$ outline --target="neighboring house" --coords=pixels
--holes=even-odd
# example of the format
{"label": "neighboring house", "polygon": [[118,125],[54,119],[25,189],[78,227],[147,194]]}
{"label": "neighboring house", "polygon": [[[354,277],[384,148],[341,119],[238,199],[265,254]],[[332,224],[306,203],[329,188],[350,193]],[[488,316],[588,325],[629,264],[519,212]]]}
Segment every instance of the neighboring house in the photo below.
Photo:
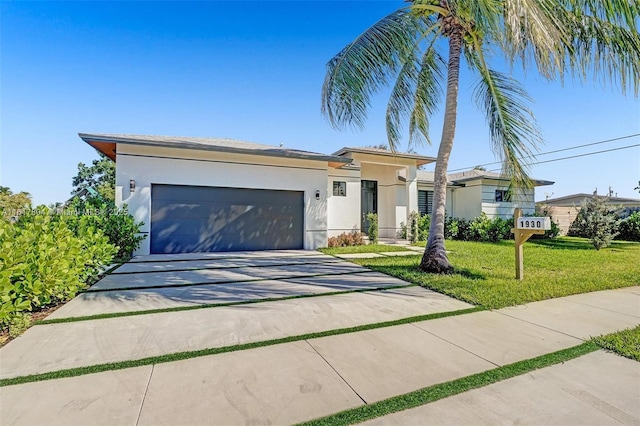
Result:
{"label": "neighboring house", "polygon": [[[127,204],[130,213],[144,224],[141,230],[148,235],[137,254],[277,249],[313,249],[327,245],[328,238],[339,233],[368,229],[367,212],[377,212],[380,238],[395,238],[411,211],[429,212],[432,199],[433,179],[417,168],[422,165],[435,162],[435,158],[413,154],[394,153],[376,148],[344,148],[331,155],[225,139],[101,134],[79,134],[84,141],[116,162],[116,205]],[[513,214],[514,203],[495,200],[497,188],[506,189],[508,182],[495,174],[476,175],[453,175],[448,210],[451,215],[472,218],[484,211],[492,216]],[[525,207],[533,212],[533,194]],[[485,191],[492,196],[485,201]]]}
{"label": "neighboring house", "polygon": [[[536,203],[536,208],[541,214],[545,214],[551,216],[553,221],[559,226],[562,235],[566,235],[573,222],[577,216],[583,201],[597,195],[596,193],[593,194],[580,193],[541,201]],[[616,197],[606,197],[607,203],[613,207],[628,211],[640,210],[640,199],[636,199]]]}
{"label": "neighboring house", "polygon": [[[498,173],[476,169],[464,172],[449,174],[447,178],[447,198],[446,211],[449,216],[468,219],[472,219],[484,213],[490,218],[500,217],[504,219],[513,217],[515,207],[521,207],[523,214],[531,214],[535,213],[534,188],[526,190],[515,199],[510,196],[509,189],[510,181]],[[420,214],[432,214],[433,187],[433,172],[418,171],[419,209]],[[555,182],[533,179],[534,186],[551,185]]]}

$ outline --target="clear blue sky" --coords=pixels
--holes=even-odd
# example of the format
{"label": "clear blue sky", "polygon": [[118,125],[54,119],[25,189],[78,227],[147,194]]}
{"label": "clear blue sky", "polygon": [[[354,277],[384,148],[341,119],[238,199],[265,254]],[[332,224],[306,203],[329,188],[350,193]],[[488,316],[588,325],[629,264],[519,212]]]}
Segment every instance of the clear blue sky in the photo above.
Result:
{"label": "clear blue sky", "polygon": [[[405,3],[401,1],[179,2],[0,2],[1,11],[1,117],[0,185],[32,193],[36,205],[67,200],[78,162],[90,163],[98,155],[76,136],[78,132],[224,137],[327,153],[343,147],[385,143],[384,115],[386,100],[384,92],[374,102],[365,130],[337,132],[320,115],[320,93],[327,61],[371,24]],[[640,103],[632,94],[590,83],[547,83],[531,71],[521,80],[536,101],[533,107],[547,143],[542,152],[640,133]],[[554,186],[537,188],[536,200],[597,189],[602,193],[611,185],[618,196],[640,198],[634,189],[640,179],[640,147],[533,166],[532,176],[557,182]],[[463,69],[457,134],[449,169],[463,168],[496,161],[489,147],[487,128],[471,97],[473,81]],[[584,149],[538,157],[544,160],[640,143],[640,136]],[[432,140],[439,141],[441,117],[433,117]],[[418,153],[436,156],[437,145],[417,147]]]}

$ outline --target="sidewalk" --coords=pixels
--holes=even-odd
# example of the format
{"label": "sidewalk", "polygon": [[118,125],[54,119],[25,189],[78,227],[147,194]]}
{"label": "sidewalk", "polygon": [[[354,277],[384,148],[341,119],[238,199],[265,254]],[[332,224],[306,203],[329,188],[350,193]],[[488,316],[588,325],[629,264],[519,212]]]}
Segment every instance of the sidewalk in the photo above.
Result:
{"label": "sidewalk", "polygon": [[[486,311],[358,332],[305,340],[246,350],[76,377],[2,387],[0,393],[2,424],[207,424],[287,424],[305,421],[522,360],[574,346],[593,336],[634,326],[640,323],[640,286],[572,296],[493,311]],[[517,408],[532,403],[532,395],[552,395],[560,389],[605,414],[606,418],[633,424],[640,423],[640,413],[626,402],[639,400],[638,365],[601,351],[569,362],[506,381],[477,391],[494,392],[485,397],[463,394],[415,409],[430,409],[429,418],[442,423],[473,423],[515,422],[519,419],[545,422],[545,417],[519,415]],[[486,413],[483,407],[491,397],[511,396],[508,407],[514,407],[514,417],[499,418]],[[556,371],[565,372],[572,377],[580,377],[589,372],[599,384],[614,380],[617,386],[607,385],[605,396],[589,388],[583,389],[577,380],[571,385]],[[292,332],[290,326],[270,326],[266,317],[249,337],[259,331],[260,340]],[[474,400],[473,417],[438,417],[439,413],[460,409],[454,398]],[[588,424],[605,417],[593,417],[593,410],[575,410],[558,418],[574,423]],[[389,419],[397,424],[422,423],[423,414],[409,410]],[[158,341],[158,325],[129,343],[144,348]],[[25,353],[21,369],[23,375],[37,354]],[[107,353],[117,350],[105,341],[95,349]],[[531,395],[525,390],[533,383],[531,377],[540,378],[536,387],[531,387]],[[119,332],[126,335],[135,331],[122,327]],[[304,311],[289,317],[306,318]],[[549,410],[554,413],[561,408],[551,404]],[[283,302],[267,302],[260,309]],[[55,341],[56,333],[42,337]],[[435,404],[453,404],[439,410]],[[520,392],[512,391],[523,385],[528,386]],[[211,327],[219,324],[209,319]],[[3,359],[3,376],[7,376]],[[626,380],[616,380],[621,374]]]}

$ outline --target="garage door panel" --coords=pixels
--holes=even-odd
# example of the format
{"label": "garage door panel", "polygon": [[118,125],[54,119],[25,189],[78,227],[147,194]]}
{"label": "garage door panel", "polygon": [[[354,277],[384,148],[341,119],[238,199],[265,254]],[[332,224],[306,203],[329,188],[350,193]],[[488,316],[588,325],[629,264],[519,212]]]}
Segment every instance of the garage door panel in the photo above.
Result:
{"label": "garage door panel", "polygon": [[151,253],[169,253],[280,249],[298,249],[303,247],[303,229],[304,201],[303,192],[227,188],[177,186],[169,185],[154,185],[152,190]]}

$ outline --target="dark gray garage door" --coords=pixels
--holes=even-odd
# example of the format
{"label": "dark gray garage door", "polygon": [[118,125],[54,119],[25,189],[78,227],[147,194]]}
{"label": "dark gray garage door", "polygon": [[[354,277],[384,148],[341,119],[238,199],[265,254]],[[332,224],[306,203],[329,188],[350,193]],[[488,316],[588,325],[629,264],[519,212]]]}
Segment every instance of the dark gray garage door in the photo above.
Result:
{"label": "dark gray garage door", "polygon": [[304,192],[293,191],[263,190],[236,188],[165,185],[153,185],[151,203],[151,227],[150,236],[151,253],[179,253],[225,251],[281,249],[303,249],[304,203]]}

